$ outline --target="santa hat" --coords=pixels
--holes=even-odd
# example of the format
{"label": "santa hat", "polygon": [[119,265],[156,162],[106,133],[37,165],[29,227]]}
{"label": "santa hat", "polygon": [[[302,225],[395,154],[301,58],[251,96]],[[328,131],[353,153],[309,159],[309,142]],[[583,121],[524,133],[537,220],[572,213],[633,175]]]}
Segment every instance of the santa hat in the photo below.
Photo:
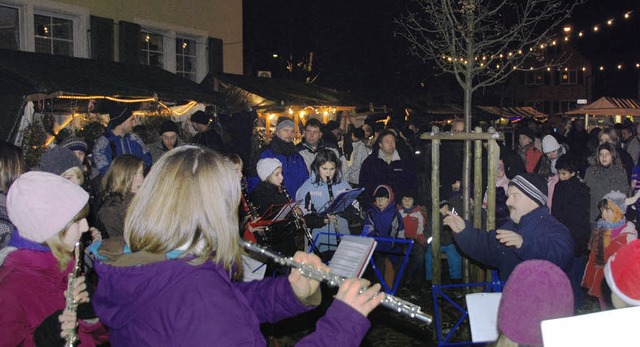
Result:
{"label": "santa hat", "polygon": [[623,246],[612,256],[608,260],[604,270],[605,278],[613,294],[619,297],[622,301],[631,306],[640,306],[640,240],[636,239],[628,244]]}

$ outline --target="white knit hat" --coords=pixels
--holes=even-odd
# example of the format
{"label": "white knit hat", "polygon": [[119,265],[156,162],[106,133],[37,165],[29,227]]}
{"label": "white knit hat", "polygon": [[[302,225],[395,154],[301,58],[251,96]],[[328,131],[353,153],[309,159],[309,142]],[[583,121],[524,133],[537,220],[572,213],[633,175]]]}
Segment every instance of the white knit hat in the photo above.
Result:
{"label": "white knit hat", "polygon": [[266,181],[271,174],[279,167],[282,167],[282,163],[278,159],[272,158],[265,158],[258,161],[257,165],[257,169],[258,175],[262,181]]}
{"label": "white knit hat", "polygon": [[60,232],[84,207],[88,203],[89,195],[81,187],[62,177],[51,173],[38,171],[31,171],[20,176],[12,185],[7,194],[7,207],[9,218],[23,238],[39,243],[43,242]]}
{"label": "white knit hat", "polygon": [[547,135],[543,138],[542,145],[543,153],[549,153],[554,151],[560,148],[560,146],[556,139],[551,135]]}

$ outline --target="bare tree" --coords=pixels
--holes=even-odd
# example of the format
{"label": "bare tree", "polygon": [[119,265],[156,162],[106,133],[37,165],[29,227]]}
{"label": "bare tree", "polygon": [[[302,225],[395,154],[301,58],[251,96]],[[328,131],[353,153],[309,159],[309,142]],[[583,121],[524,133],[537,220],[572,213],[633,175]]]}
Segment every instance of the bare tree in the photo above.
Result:
{"label": "bare tree", "polygon": [[[394,20],[400,29],[395,33],[409,42],[409,52],[425,62],[431,62],[443,72],[453,74],[464,91],[464,111],[466,132],[470,131],[472,96],[476,90],[502,82],[515,70],[530,70],[532,60],[536,62],[536,70],[559,64],[559,60],[545,60],[543,54],[545,46],[552,42],[551,38],[559,34],[559,27],[569,16],[574,7],[585,0],[412,0],[408,11]],[[469,145],[465,145],[465,167],[469,167]],[[469,182],[465,180],[464,184],[468,187]]]}

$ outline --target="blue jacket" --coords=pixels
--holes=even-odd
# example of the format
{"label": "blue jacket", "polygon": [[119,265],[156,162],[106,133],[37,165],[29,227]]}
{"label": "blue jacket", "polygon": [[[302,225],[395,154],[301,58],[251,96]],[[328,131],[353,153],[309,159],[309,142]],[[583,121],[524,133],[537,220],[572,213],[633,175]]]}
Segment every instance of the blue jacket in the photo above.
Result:
{"label": "blue jacket", "polygon": [[[366,214],[362,235],[369,236],[377,236],[391,238],[397,238],[404,239],[404,230],[403,219],[396,207],[394,201],[393,192],[390,192],[389,204],[382,210],[374,205],[370,208]],[[394,243],[386,242],[379,242],[376,248],[376,251],[397,253],[402,251],[401,247]],[[391,261],[396,262],[401,258],[398,256],[392,256]]]}
{"label": "blue jacket", "polygon": [[[284,178],[284,186],[291,197],[292,197],[308,178],[309,176],[305,162],[303,158],[300,154],[296,153],[288,155],[281,154],[277,154],[270,148],[268,148],[260,154],[259,159],[270,158],[278,159],[282,164],[282,174]],[[253,176],[247,178],[248,184],[248,190],[251,194],[260,181],[258,176]]]}
{"label": "blue jacket", "polygon": [[501,281],[506,281],[515,267],[520,263],[526,260],[535,259],[547,260],[562,268],[566,272],[572,270],[574,242],[567,228],[551,215],[547,207],[540,207],[523,216],[517,225],[510,220],[499,228],[517,232],[522,236],[523,242],[520,249],[503,245],[496,238],[496,231],[492,230],[488,232],[480,229],[474,229],[470,221],[465,221],[466,225],[465,229],[459,233],[454,233],[454,238],[462,252],[480,263],[493,268],[497,268]]}
{"label": "blue jacket", "polygon": [[[104,176],[108,170],[114,158],[119,155],[126,154],[132,154],[144,160],[145,166],[145,171],[148,171],[152,163],[152,158],[150,153],[141,139],[135,134],[127,134],[123,137],[117,136],[113,133],[111,128],[107,128],[106,133],[96,140],[93,150],[93,155],[96,167],[99,171],[101,176]],[[116,154],[112,153],[112,148],[115,148]]]}
{"label": "blue jacket", "polygon": [[[305,215],[314,213],[322,214],[324,209],[328,207],[330,199],[327,183],[321,181],[315,184],[316,176],[313,172],[311,176],[298,190],[296,194],[296,201],[302,200],[300,207]],[[338,220],[338,226],[326,224],[321,226],[314,226],[307,224],[312,233],[312,237],[315,239],[319,232],[350,234],[347,220],[341,216],[337,216]],[[322,235],[318,240],[317,244],[318,248],[321,252],[332,249],[336,248],[328,245],[337,245],[336,237],[332,235]],[[332,190],[334,198],[343,192],[351,189],[350,185],[343,179],[339,183],[332,184]]]}

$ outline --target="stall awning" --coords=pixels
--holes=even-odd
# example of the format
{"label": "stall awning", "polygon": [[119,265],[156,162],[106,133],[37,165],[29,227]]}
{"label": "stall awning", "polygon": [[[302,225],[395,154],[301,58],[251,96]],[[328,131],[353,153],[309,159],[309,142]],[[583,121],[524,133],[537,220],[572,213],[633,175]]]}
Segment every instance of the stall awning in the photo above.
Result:
{"label": "stall awning", "polygon": [[603,97],[583,107],[564,113],[568,115],[582,114],[595,115],[609,115],[613,116],[617,115],[636,116],[640,116],[640,105],[635,99],[631,99],[608,97]]}
{"label": "stall awning", "polygon": [[177,102],[191,100],[206,103],[219,104],[222,99],[214,92],[196,83],[159,68],[143,65],[129,65],[121,63],[46,54],[0,49],[0,95],[41,95],[42,99],[50,95],[93,95],[127,97],[152,97],[156,94],[160,100]]}
{"label": "stall awning", "polygon": [[345,106],[352,108],[356,106],[357,100],[348,94],[332,89],[312,84],[308,84],[288,79],[267,78],[223,73],[211,73],[201,84],[210,88],[216,88],[220,83],[226,88],[235,88],[258,97],[252,102],[252,106],[262,107],[277,106],[304,105],[312,106],[319,105]]}
{"label": "stall awning", "polygon": [[548,116],[543,113],[538,111],[532,107],[527,106],[523,107],[509,107],[487,106],[477,106],[477,108],[485,112],[498,117],[503,117],[508,118],[512,117],[529,118],[544,118]]}

